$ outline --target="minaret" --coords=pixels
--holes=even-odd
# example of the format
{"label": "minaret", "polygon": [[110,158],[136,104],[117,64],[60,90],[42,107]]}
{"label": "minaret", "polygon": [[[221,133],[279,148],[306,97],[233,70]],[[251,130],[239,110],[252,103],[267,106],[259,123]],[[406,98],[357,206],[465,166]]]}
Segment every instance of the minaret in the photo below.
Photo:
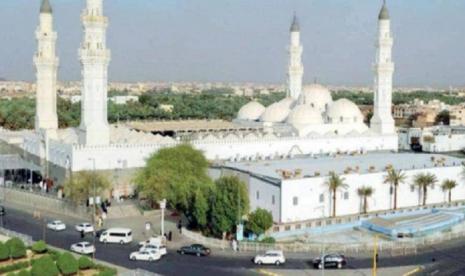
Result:
{"label": "minaret", "polygon": [[297,100],[302,90],[302,85],[304,69],[302,62],[302,56],[303,48],[300,42],[300,28],[298,20],[295,14],[293,20],[290,30],[290,36],[289,57],[288,80],[288,97],[291,97],[295,100]]}
{"label": "minaret", "polygon": [[53,22],[52,9],[48,0],[42,0],[40,11],[39,25],[36,31],[36,38],[38,42],[38,50],[34,57],[34,62],[36,69],[36,76],[37,80],[36,87],[36,103],[35,130],[38,132],[46,131],[48,136],[52,138],[56,136],[56,131],[58,127],[57,108],[57,86],[57,71],[59,60],[56,56],[55,51],[55,47],[57,38],[57,34],[53,29]]}
{"label": "minaret", "polygon": [[84,30],[83,41],[79,53],[82,66],[82,87],[81,110],[81,120],[79,138],[79,143],[87,145],[108,145],[110,142],[110,136],[107,115],[107,101],[108,67],[110,60],[110,52],[106,47],[106,31],[108,24],[108,19],[103,14],[103,0],[87,0],[87,8],[82,12],[81,18]]}
{"label": "minaret", "polygon": [[392,92],[393,82],[394,64],[392,60],[392,55],[393,39],[391,34],[389,13],[385,1],[379,15],[378,40],[376,45],[377,49],[376,63],[374,69],[375,73],[374,98],[374,110],[370,125],[372,130],[380,134],[391,134],[395,133],[395,125],[393,120],[391,107],[392,103]]}

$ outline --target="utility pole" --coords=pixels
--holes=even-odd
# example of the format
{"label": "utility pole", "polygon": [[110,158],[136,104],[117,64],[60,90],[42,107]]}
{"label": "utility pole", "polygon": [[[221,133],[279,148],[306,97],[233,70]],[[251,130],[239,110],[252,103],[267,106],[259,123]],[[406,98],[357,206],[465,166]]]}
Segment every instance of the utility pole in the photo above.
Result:
{"label": "utility pole", "polygon": [[162,240],[165,236],[164,221],[164,213],[166,206],[166,199],[164,199],[159,202],[161,210],[161,232]]}
{"label": "utility pole", "polygon": [[[93,204],[92,219],[92,224],[95,232],[96,228],[95,218],[96,210],[96,190],[95,175],[94,176],[92,180],[93,192],[93,201],[92,199]],[[95,174],[96,168],[95,165],[95,158],[90,158],[88,159],[93,161],[93,173]],[[96,236],[94,232],[93,239],[93,244],[95,250],[95,248]],[[94,261],[95,259],[95,251],[94,249],[93,256]]]}
{"label": "utility pole", "polygon": [[372,276],[376,276],[377,274],[377,264],[378,258],[377,259],[378,252],[377,254],[378,246],[378,235],[375,235],[374,249],[373,258],[373,265]]}

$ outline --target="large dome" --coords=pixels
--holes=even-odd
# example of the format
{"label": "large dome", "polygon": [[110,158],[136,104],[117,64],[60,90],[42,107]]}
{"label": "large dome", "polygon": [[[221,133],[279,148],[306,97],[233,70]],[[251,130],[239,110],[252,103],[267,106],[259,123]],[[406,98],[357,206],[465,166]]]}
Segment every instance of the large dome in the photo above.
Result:
{"label": "large dome", "polygon": [[294,99],[290,97],[287,97],[283,99],[278,102],[278,104],[279,104],[287,108],[288,109],[292,109],[295,105],[295,101]]}
{"label": "large dome", "polygon": [[347,99],[343,98],[338,100],[331,104],[328,110],[327,115],[330,123],[356,123],[363,122],[363,116],[360,110],[356,104]]}
{"label": "large dome", "polygon": [[249,120],[253,121],[258,120],[265,110],[265,107],[261,104],[256,101],[251,101],[242,107],[239,111],[237,117],[237,119],[244,120]]}
{"label": "large dome", "polygon": [[331,93],[327,88],[319,84],[310,84],[312,85],[305,86],[300,96],[299,101],[302,104],[306,104],[316,108],[322,112],[324,112],[332,102],[332,98]]}
{"label": "large dome", "polygon": [[274,103],[267,107],[265,111],[261,116],[260,120],[264,122],[277,123],[285,121],[290,112],[290,109],[285,105],[279,102],[278,103]]}
{"label": "large dome", "polygon": [[297,128],[299,128],[303,126],[325,124],[321,114],[319,110],[309,105],[303,105],[303,104],[295,107],[289,115],[286,122]]}

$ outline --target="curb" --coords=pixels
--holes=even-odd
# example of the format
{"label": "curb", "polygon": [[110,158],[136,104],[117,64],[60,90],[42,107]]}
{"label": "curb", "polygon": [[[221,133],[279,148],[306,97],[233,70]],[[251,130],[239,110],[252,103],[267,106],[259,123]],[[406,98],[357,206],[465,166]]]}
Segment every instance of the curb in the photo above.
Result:
{"label": "curb", "polygon": [[410,276],[415,274],[423,270],[423,268],[424,267],[420,266],[402,275],[405,276]]}

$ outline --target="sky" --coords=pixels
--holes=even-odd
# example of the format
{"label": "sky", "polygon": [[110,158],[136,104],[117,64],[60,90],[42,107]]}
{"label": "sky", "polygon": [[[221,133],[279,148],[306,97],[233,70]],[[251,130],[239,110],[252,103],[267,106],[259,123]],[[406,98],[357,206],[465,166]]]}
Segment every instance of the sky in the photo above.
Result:
{"label": "sky", "polygon": [[[112,60],[109,69],[110,81],[172,81],[282,83],[286,81],[287,51],[290,24],[294,11],[298,15],[301,27],[302,43],[304,47],[303,61],[305,69],[304,80],[307,84],[316,80],[326,85],[372,85],[378,13],[383,2],[379,0],[105,0],[105,14],[109,17],[108,46],[112,52]],[[395,86],[431,86],[436,87],[465,86],[465,0],[388,0],[394,38]],[[37,26],[40,0],[0,0],[0,66],[0,76],[7,79],[33,81],[35,77],[32,57],[36,49],[34,33]],[[54,10],[55,28],[58,33],[57,52],[60,59],[59,80],[80,80],[80,65],[77,53],[82,36],[80,14],[86,0],[50,0]]]}

